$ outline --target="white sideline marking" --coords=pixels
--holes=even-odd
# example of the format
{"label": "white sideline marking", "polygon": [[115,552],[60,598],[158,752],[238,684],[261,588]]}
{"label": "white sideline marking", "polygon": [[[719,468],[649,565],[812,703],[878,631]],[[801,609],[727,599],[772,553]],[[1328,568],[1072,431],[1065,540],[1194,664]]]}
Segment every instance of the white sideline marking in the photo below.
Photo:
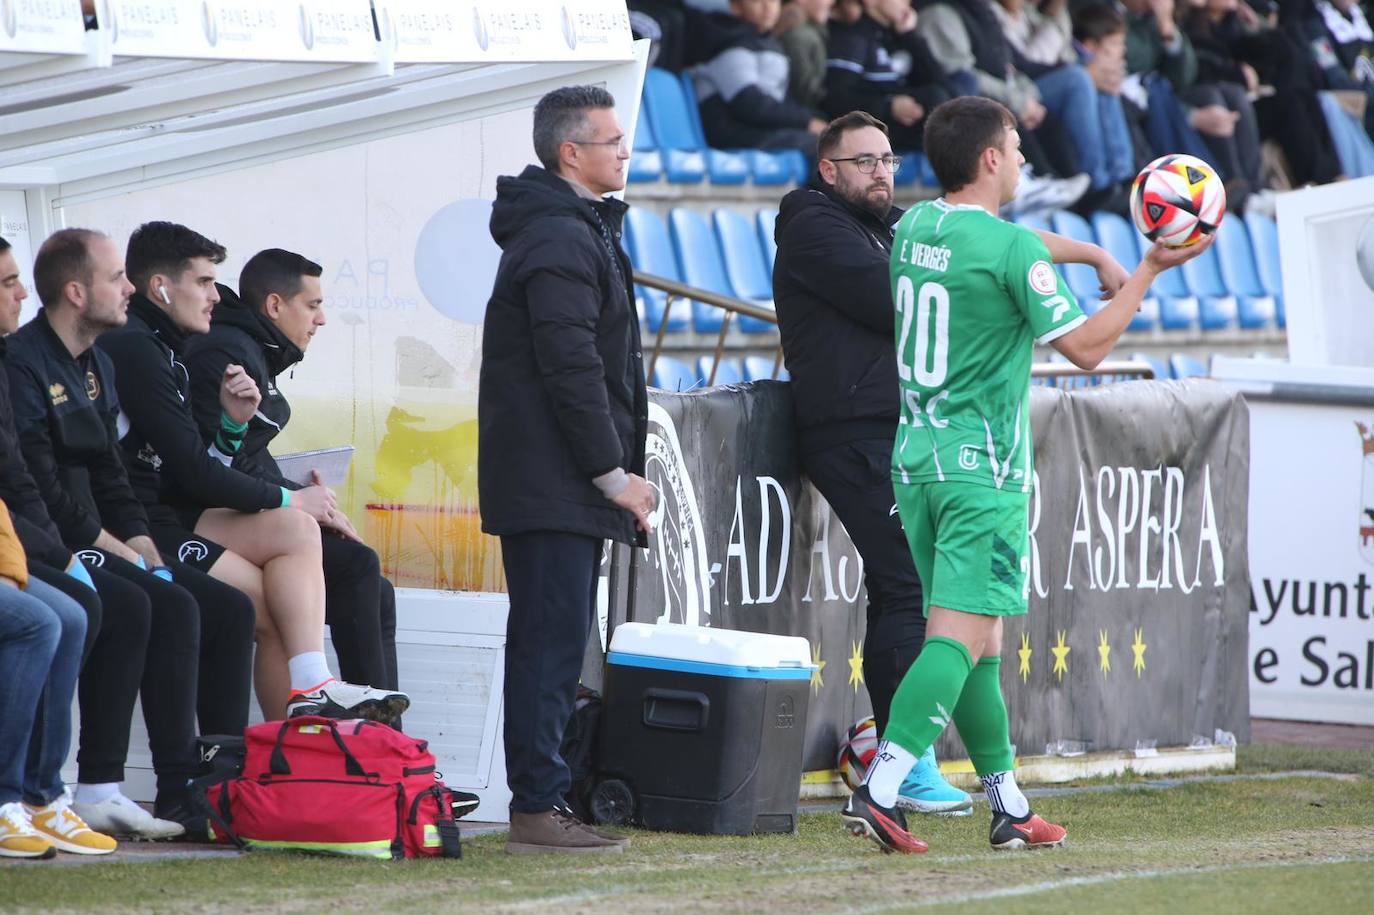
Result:
{"label": "white sideline marking", "polygon": [[[1124,872],[1120,871],[1081,877],[1075,877],[1011,887],[1004,887],[934,899],[911,900],[853,911],[864,914],[947,905],[953,905],[999,898],[1011,898],[1082,886],[1091,886],[1129,880],[1208,874],[1225,871],[1351,863],[1371,863],[1374,857],[1337,856],[1273,862],[1258,862]],[[1037,850],[1023,853],[1053,856],[1054,850]]]}

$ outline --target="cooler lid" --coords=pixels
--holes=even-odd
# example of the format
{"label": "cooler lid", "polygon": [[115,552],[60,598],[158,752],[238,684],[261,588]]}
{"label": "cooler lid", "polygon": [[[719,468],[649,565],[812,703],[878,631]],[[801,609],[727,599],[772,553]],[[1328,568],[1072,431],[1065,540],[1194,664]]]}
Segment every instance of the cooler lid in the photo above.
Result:
{"label": "cooler lid", "polygon": [[805,670],[808,675],[812,665],[809,642],[805,637],[785,636],[666,623],[661,624],[626,623],[615,627],[610,649],[616,655],[675,660],[742,668]]}

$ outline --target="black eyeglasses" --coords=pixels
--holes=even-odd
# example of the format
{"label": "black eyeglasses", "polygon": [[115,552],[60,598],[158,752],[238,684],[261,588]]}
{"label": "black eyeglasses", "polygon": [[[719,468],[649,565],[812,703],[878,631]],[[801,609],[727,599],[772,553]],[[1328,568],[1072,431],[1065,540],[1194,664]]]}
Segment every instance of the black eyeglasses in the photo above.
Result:
{"label": "black eyeglasses", "polygon": [[828,159],[833,162],[853,162],[861,174],[870,175],[875,172],[877,165],[881,162],[891,176],[897,174],[901,167],[902,157],[895,155],[890,154],[880,157],[869,155],[863,155],[854,157],[836,158]]}
{"label": "black eyeglasses", "polygon": [[582,141],[572,140],[566,141],[579,145],[583,145],[608,147],[614,147],[618,152],[627,149],[627,138],[621,136],[620,138],[601,141]]}

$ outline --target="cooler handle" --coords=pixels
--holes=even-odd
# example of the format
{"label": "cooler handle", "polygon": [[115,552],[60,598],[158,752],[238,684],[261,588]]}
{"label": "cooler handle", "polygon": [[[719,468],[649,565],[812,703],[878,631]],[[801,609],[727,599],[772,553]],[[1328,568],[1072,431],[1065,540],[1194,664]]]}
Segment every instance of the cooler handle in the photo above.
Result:
{"label": "cooler handle", "polygon": [[643,724],[647,727],[678,731],[700,731],[705,729],[709,716],[710,699],[702,692],[654,688],[643,691]]}

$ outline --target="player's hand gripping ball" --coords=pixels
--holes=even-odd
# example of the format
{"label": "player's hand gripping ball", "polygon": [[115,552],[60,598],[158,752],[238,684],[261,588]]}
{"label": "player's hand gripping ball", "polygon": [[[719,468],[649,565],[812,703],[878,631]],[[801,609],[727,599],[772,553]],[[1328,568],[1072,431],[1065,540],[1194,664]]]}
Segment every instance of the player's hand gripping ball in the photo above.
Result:
{"label": "player's hand gripping ball", "polygon": [[1160,157],[1145,167],[1136,178],[1132,186],[1130,208],[1136,227],[1148,240],[1172,247],[1192,246],[1216,231],[1224,216],[1226,208],[1226,195],[1223,183],[1212,167],[1200,159],[1185,154],[1173,154]]}

